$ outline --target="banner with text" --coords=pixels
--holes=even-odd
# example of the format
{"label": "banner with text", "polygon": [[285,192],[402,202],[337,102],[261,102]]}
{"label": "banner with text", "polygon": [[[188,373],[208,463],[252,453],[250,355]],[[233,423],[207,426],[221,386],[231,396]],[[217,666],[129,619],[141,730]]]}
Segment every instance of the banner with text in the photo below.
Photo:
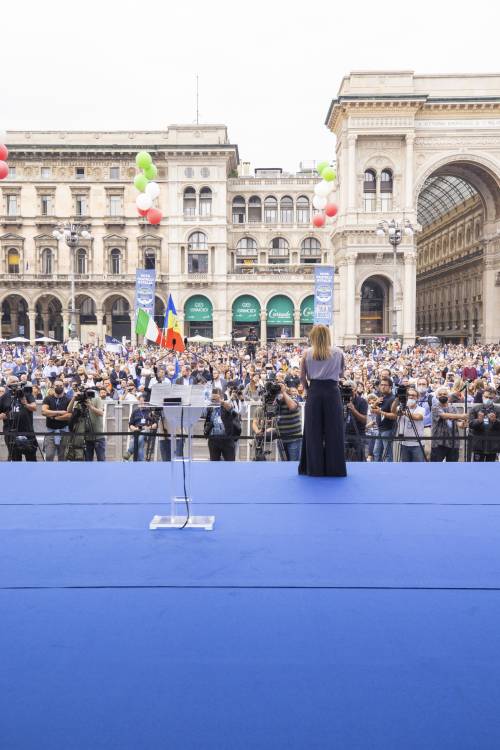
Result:
{"label": "banner with text", "polygon": [[137,312],[139,308],[145,310],[150,316],[154,316],[155,298],[155,290],[156,274],[155,269],[136,269],[135,307],[135,320],[137,317]]}
{"label": "banner with text", "polygon": [[314,324],[323,324],[329,326],[333,323],[333,304],[334,278],[335,268],[332,266],[321,266],[315,268],[314,315]]}

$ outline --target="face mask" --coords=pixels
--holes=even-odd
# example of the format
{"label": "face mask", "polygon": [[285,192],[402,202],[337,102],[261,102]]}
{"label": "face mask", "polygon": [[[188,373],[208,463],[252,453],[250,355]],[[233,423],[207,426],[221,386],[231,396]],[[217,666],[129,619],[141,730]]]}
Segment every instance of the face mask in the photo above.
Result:
{"label": "face mask", "polygon": [[416,404],[416,400],[414,399],[409,399],[408,398],[407,403],[409,407],[414,407]]}
{"label": "face mask", "polygon": [[493,399],[491,398],[483,398],[483,402],[484,404],[489,405],[493,403]]}
{"label": "face mask", "polygon": [[447,403],[448,399],[448,397],[446,396],[442,396],[438,398],[439,402],[443,404]]}
{"label": "face mask", "polygon": [[64,391],[63,387],[57,387],[55,388],[55,392],[57,395],[61,395]]}
{"label": "face mask", "polygon": [[418,389],[418,393],[421,394],[425,394],[427,391],[427,387],[425,386],[419,386]]}

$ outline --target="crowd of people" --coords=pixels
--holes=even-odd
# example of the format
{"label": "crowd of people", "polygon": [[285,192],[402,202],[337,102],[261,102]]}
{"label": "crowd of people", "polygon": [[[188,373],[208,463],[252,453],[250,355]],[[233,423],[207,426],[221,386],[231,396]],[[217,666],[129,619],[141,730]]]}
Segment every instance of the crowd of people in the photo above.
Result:
{"label": "crowd of people", "polygon": [[[9,460],[36,460],[40,455],[39,443],[33,439],[33,415],[39,403],[46,422],[43,450],[44,460],[105,460],[104,413],[108,402],[132,402],[129,455],[139,461],[147,456],[145,434],[159,430],[158,418],[147,408],[152,385],[163,382],[205,386],[208,404],[203,430],[212,460],[234,460],[243,419],[249,417],[256,446],[270,428],[280,443],[283,460],[298,460],[301,434],[301,404],[308,396],[300,369],[302,354],[307,344],[280,340],[262,347],[253,339],[227,345],[190,345],[180,354],[149,346],[111,351],[83,344],[77,352],[70,352],[65,345],[41,346],[3,345],[0,349],[0,414]],[[348,460],[394,461],[396,444],[400,461],[456,461],[465,436],[471,460],[496,461],[500,450],[500,346],[447,344],[439,346],[418,345],[402,347],[398,341],[375,341],[367,346],[353,346],[344,351],[343,393],[345,418],[346,452]],[[273,404],[272,427],[266,424],[266,404]],[[169,443],[165,440],[160,457],[169,461]],[[141,433],[140,450],[133,441],[135,431]]]}

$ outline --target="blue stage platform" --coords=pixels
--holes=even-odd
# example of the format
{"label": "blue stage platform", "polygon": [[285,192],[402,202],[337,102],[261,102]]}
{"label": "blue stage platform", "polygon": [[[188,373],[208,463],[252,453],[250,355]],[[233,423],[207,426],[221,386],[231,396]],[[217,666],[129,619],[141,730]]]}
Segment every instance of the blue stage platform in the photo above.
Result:
{"label": "blue stage platform", "polygon": [[5,750],[334,750],[497,750],[500,746],[500,535],[499,464],[350,465],[347,479],[309,479],[296,476],[296,464],[195,464],[193,488],[197,511],[216,515],[215,531],[148,531],[152,515],[168,511],[168,464],[2,464],[0,465],[0,749]]}

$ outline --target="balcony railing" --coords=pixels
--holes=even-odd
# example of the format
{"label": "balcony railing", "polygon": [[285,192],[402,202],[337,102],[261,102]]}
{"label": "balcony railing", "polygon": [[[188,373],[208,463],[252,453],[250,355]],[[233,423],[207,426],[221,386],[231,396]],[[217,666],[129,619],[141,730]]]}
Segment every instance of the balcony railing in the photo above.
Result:
{"label": "balcony railing", "polygon": [[315,263],[305,264],[291,264],[285,263],[283,264],[244,264],[236,266],[229,275],[239,276],[251,274],[252,275],[313,275],[315,266],[320,265]]}

